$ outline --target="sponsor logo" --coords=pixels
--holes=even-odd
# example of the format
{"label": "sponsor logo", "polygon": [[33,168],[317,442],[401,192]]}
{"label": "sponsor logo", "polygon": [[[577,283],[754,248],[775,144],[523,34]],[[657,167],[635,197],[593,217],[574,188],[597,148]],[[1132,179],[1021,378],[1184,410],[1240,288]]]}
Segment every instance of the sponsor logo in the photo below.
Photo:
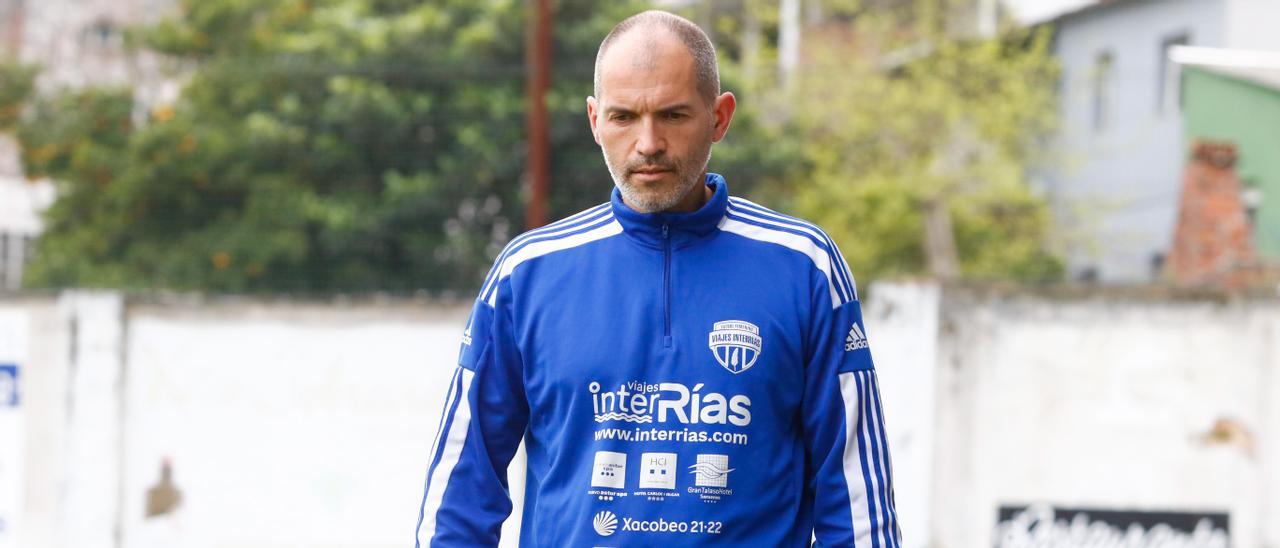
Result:
{"label": "sponsor logo", "polygon": [[616,530],[618,522],[617,517],[612,512],[606,511],[602,511],[595,514],[592,523],[594,529],[596,533],[602,536],[611,536]]}
{"label": "sponsor logo", "polygon": [[726,369],[735,374],[745,371],[755,364],[761,352],[762,346],[762,338],[758,327],[751,323],[739,320],[729,320],[715,323],[709,335],[709,346],[718,363]]}
{"label": "sponsor logo", "polygon": [[639,485],[642,488],[675,489],[676,480],[675,475],[677,459],[677,455],[673,453],[643,453],[641,457],[641,469]]}
{"label": "sponsor logo", "polygon": [[703,392],[704,384],[700,382],[691,388],[681,383],[664,383],[650,384],[634,381],[622,384],[615,391],[603,391],[599,382],[591,381],[587,387],[592,399],[594,419],[597,423],[616,420],[639,423],[667,422],[671,421],[686,424],[731,424],[737,426],[748,426],[751,421],[750,409],[751,401],[749,397],[742,395],[727,396],[716,392]]}
{"label": "sponsor logo", "polygon": [[868,348],[868,341],[860,326],[854,321],[846,338],[845,345],[845,351],[847,352],[855,350]]}
{"label": "sponsor logo", "polygon": [[727,487],[727,475],[735,469],[728,468],[728,456],[719,454],[698,454],[696,464],[689,466],[689,472],[695,474],[695,485],[707,487]]}
{"label": "sponsor logo", "polygon": [[626,464],[627,456],[623,453],[604,451],[596,451],[591,484],[594,487],[602,487],[620,489],[625,487]]}
{"label": "sponsor logo", "polygon": [[720,534],[723,530],[723,522],[715,521],[668,521],[662,518],[655,520],[637,520],[630,518],[623,518],[623,531],[653,532],[662,533]]}

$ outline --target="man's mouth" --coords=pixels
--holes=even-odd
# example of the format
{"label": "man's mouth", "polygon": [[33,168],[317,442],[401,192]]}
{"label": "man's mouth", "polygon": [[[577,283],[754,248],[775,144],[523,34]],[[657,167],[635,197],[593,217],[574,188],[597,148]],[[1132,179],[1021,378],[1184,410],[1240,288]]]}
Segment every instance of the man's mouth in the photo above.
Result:
{"label": "man's mouth", "polygon": [[644,167],[631,170],[632,175],[633,174],[644,176],[655,176],[670,172],[672,170],[668,168],[654,167]]}

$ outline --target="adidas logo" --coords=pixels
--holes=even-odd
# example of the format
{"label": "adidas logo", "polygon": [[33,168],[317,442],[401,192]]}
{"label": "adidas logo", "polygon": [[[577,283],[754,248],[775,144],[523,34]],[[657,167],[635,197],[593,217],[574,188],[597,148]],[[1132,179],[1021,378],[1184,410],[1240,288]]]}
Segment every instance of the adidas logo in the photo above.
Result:
{"label": "adidas logo", "polygon": [[846,338],[845,347],[846,352],[854,350],[868,348],[868,344],[867,339],[859,325],[855,321],[852,326]]}
{"label": "adidas logo", "polygon": [[463,345],[469,346],[472,344],[471,329],[469,325],[464,331],[462,338]]}

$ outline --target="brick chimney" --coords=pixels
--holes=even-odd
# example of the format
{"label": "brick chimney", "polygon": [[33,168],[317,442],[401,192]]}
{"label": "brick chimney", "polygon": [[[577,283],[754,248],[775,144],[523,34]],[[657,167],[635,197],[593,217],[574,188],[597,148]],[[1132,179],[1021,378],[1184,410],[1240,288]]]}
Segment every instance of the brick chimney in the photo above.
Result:
{"label": "brick chimney", "polygon": [[1249,284],[1257,263],[1252,242],[1251,228],[1242,195],[1242,186],[1234,168],[1237,158],[1236,146],[1228,143],[1195,142],[1192,157],[1185,169],[1179,211],[1172,248],[1168,262],[1169,273],[1175,282],[1181,285],[1213,286],[1227,288],[1239,288]]}

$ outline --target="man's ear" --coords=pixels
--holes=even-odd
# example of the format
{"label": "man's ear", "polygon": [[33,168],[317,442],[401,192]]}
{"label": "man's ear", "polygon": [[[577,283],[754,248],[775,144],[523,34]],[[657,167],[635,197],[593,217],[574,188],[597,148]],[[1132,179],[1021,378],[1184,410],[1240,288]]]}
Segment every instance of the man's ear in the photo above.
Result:
{"label": "man's ear", "polygon": [[714,99],[713,106],[713,113],[715,117],[715,124],[712,141],[717,142],[723,139],[729,128],[734,113],[736,108],[736,97],[730,92],[725,92]]}
{"label": "man's ear", "polygon": [[601,141],[598,133],[597,120],[598,101],[592,96],[588,96],[586,100],[587,110],[587,115],[589,119],[589,123],[593,138],[597,145],[600,145]]}

